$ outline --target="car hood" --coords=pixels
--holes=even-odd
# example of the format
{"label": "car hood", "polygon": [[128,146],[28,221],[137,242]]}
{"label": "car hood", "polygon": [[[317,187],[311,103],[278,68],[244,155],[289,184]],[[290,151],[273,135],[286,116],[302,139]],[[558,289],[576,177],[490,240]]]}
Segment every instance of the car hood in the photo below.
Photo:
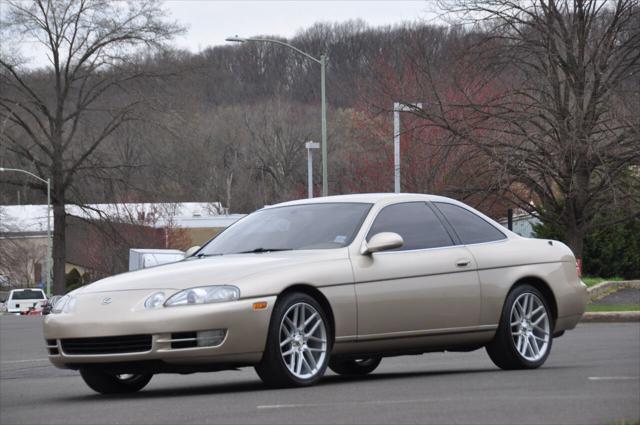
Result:
{"label": "car hood", "polygon": [[259,273],[265,273],[280,267],[299,266],[305,264],[340,257],[348,257],[347,250],[308,251],[295,251],[249,254],[237,254],[191,259],[112,276],[75,290],[73,294],[86,294],[100,292],[160,289],[169,289],[180,290],[198,286],[222,284],[236,284],[243,278]]}

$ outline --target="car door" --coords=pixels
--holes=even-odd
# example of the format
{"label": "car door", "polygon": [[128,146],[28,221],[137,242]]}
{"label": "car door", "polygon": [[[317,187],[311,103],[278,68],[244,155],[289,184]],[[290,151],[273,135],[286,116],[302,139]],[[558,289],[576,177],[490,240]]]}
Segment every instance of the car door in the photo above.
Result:
{"label": "car door", "polygon": [[501,230],[470,210],[461,206],[446,202],[435,202],[431,204],[440,211],[451,226],[455,234],[473,255],[478,264],[478,276],[482,290],[483,299],[480,325],[486,325],[497,324],[506,294],[506,289],[513,283],[512,276],[509,272],[509,267],[514,265],[518,266],[529,261],[525,253],[514,252],[507,247],[508,238]]}
{"label": "car door", "polygon": [[367,240],[379,232],[396,232],[404,238],[404,245],[398,249],[352,257],[358,310],[358,339],[362,340],[407,335],[429,334],[441,330],[478,326],[480,307],[480,291],[475,260],[466,247],[454,243],[453,236],[430,206],[424,202],[403,202],[389,205],[380,210],[366,236]]}

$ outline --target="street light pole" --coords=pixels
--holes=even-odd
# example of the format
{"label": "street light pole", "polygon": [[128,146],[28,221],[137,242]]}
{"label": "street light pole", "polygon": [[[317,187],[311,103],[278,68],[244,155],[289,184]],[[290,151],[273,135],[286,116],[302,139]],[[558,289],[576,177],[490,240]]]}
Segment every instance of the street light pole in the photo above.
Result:
{"label": "street light pole", "polygon": [[326,59],[326,55],[321,55],[320,59],[321,71],[321,109],[322,121],[321,125],[322,141],[322,196],[328,196],[328,159],[327,133],[326,110],[326,98],[325,81]]}
{"label": "street light pole", "polygon": [[0,172],[17,172],[29,175],[34,178],[46,184],[47,186],[47,253],[45,261],[46,261],[46,287],[47,297],[51,297],[51,261],[52,253],[50,212],[51,214],[51,191],[50,178],[44,179],[26,170],[9,168],[0,167]]}
{"label": "street light pole", "polygon": [[308,176],[308,198],[313,198],[313,176],[312,149],[319,149],[320,145],[311,141],[305,143],[305,147],[307,150],[307,154]]}
{"label": "street light pole", "polygon": [[327,133],[326,112],[327,104],[326,100],[325,79],[327,58],[324,54],[318,59],[288,43],[278,40],[259,38],[244,38],[236,36],[226,38],[226,41],[243,43],[246,42],[263,42],[281,45],[291,49],[313,61],[319,64],[321,68],[321,121],[322,143],[322,196],[328,196],[328,158]]}
{"label": "street light pole", "polygon": [[394,115],[394,189],[395,193],[401,193],[401,182],[400,151],[400,112],[410,112],[422,108],[422,103],[407,104],[395,102],[393,107]]}

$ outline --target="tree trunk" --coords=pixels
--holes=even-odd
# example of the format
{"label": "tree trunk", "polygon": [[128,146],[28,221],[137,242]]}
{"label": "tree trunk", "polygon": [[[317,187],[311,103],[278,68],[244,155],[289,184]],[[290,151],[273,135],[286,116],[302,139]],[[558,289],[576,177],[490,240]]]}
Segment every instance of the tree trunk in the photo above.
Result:
{"label": "tree trunk", "polygon": [[233,176],[233,172],[232,172],[227,176],[226,181],[226,206],[227,210],[226,211],[230,213],[231,209],[232,188]]}
{"label": "tree trunk", "polygon": [[66,255],[65,237],[66,219],[64,195],[56,194],[53,206],[54,220],[53,243],[53,294],[58,295],[64,294],[66,291],[65,261]]}
{"label": "tree trunk", "polygon": [[577,259],[582,258],[585,233],[583,230],[573,226],[569,226],[566,230],[566,236],[565,234],[567,244],[571,249]]}

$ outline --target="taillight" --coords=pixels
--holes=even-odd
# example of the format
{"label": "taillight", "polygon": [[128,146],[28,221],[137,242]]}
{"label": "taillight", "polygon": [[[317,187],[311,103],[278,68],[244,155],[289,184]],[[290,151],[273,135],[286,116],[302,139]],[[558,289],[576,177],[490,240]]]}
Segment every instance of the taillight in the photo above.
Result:
{"label": "taillight", "polygon": [[576,259],[576,266],[577,276],[580,277],[582,276],[582,262],[581,258],[577,258],[579,259]]}

